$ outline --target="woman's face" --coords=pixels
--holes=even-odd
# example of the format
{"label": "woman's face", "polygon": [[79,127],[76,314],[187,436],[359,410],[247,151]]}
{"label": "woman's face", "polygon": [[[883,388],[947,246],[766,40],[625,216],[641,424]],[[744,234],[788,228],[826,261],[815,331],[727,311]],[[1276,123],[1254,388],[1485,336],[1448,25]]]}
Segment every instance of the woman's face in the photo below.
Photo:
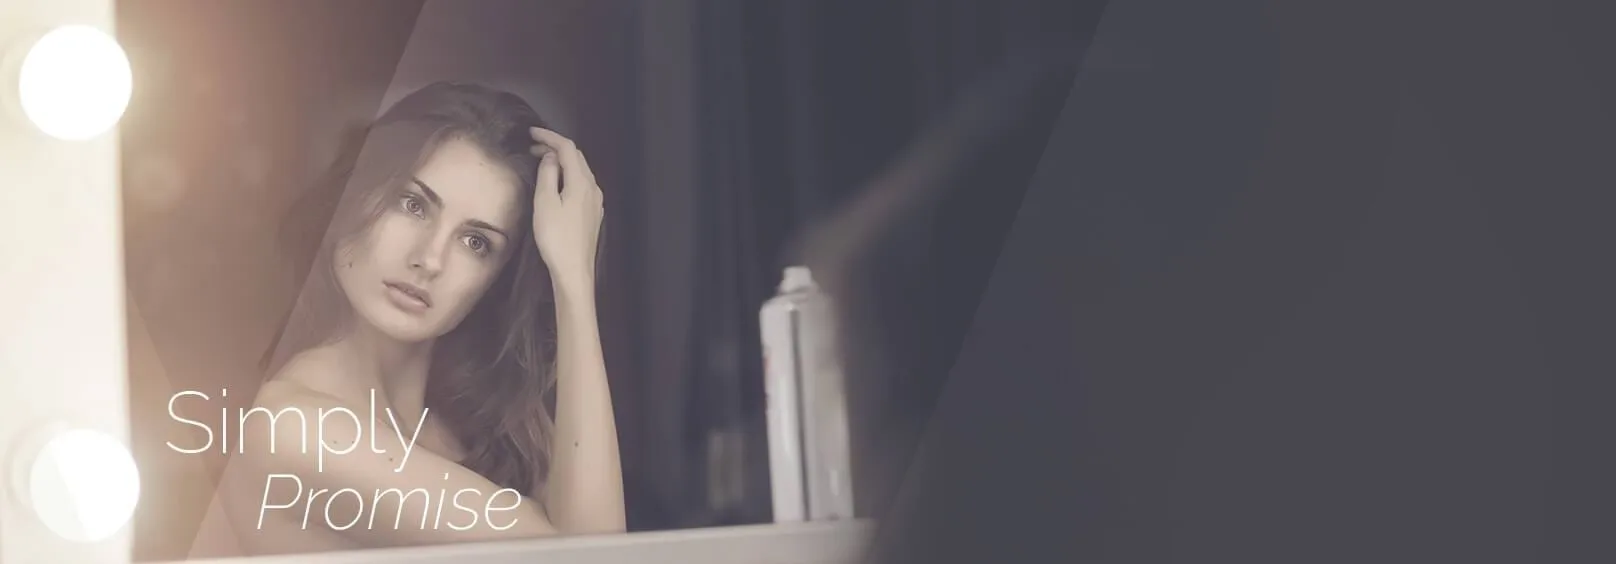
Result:
{"label": "woman's face", "polygon": [[384,195],[382,213],[368,231],[334,253],[336,280],[359,317],[389,337],[404,342],[420,342],[436,338],[452,330],[474,307],[520,242],[507,234],[516,234],[521,200],[519,178],[507,166],[491,158],[470,142],[452,137],[441,144],[398,191]]}

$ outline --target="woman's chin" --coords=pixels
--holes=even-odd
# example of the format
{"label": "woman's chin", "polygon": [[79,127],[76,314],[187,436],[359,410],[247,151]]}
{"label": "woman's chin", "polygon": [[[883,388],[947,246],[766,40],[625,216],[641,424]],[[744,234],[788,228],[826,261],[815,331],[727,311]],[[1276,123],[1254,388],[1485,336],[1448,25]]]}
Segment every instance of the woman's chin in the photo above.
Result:
{"label": "woman's chin", "polygon": [[390,327],[383,328],[383,333],[396,342],[412,344],[430,341],[437,337],[437,333],[430,328],[418,323],[413,324],[401,324]]}
{"label": "woman's chin", "polygon": [[429,341],[437,337],[439,333],[430,319],[419,315],[401,311],[382,303],[381,307],[376,308],[366,316],[376,330],[383,335],[392,340],[403,343],[416,343]]}

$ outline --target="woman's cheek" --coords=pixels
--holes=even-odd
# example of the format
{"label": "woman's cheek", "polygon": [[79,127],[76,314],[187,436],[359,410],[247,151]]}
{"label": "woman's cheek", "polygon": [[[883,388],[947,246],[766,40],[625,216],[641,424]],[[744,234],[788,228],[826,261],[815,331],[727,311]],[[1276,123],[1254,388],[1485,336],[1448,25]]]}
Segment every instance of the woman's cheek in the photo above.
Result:
{"label": "woman's cheek", "polygon": [[490,268],[487,261],[481,260],[477,257],[456,256],[455,273],[460,274],[451,280],[444,280],[445,289],[454,296],[457,310],[470,310],[492,284],[496,271]]}
{"label": "woman's cheek", "polygon": [[381,241],[404,242],[413,238],[415,227],[411,222],[411,218],[404,217],[396,213],[388,213],[380,217],[372,227],[369,239],[373,245]]}

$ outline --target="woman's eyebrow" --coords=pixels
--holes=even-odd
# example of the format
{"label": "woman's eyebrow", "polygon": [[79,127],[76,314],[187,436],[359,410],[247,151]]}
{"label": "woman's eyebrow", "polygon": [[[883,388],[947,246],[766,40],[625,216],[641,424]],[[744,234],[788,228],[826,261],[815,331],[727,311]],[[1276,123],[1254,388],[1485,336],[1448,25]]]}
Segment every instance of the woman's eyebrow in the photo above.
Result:
{"label": "woman's eyebrow", "polygon": [[422,190],[426,198],[435,206],[442,206],[442,199],[431,187],[418,178],[412,176],[411,181]]}
{"label": "woman's eyebrow", "polygon": [[494,232],[504,238],[509,239],[508,234],[503,230],[491,224],[481,220],[474,219],[467,221],[467,225],[474,227]]}

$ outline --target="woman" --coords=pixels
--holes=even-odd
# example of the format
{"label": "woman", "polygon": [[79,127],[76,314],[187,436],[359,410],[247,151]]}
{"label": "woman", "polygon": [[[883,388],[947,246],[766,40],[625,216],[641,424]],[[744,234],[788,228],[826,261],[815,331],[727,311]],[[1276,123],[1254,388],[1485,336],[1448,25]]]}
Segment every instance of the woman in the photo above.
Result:
{"label": "woman", "polygon": [[437,83],[405,96],[371,127],[274,357],[269,377],[239,427],[240,438],[220,485],[217,505],[245,553],[300,552],[624,531],[624,502],[616,433],[595,311],[595,261],[603,210],[603,197],[583,155],[570,140],[547,129],[531,107],[515,95],[473,85]]}

